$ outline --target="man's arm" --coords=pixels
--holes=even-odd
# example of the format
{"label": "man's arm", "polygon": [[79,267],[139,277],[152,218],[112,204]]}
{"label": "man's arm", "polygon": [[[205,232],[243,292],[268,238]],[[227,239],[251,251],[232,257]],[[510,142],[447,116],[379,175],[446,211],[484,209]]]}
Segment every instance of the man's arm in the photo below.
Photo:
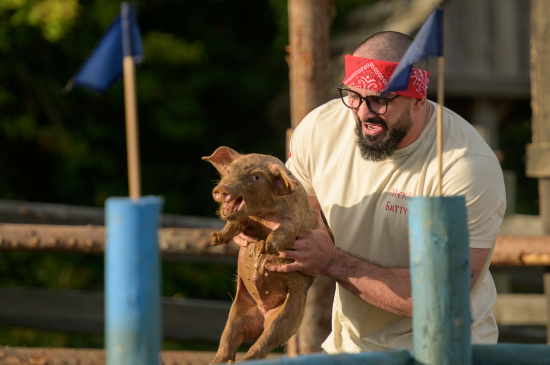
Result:
{"label": "man's arm", "polygon": [[[293,248],[280,252],[280,257],[294,260],[294,262],[286,265],[270,266],[270,270],[280,272],[301,271],[310,275],[321,275],[331,277],[345,288],[360,298],[373,305],[402,316],[412,317],[412,300],[411,295],[410,272],[409,268],[400,268],[382,267],[342,251],[335,247],[322,220],[320,205],[316,198],[310,196],[310,203],[316,212],[317,223],[314,229],[300,231]],[[490,251],[486,249],[470,249],[471,258],[472,286],[477,279]]]}

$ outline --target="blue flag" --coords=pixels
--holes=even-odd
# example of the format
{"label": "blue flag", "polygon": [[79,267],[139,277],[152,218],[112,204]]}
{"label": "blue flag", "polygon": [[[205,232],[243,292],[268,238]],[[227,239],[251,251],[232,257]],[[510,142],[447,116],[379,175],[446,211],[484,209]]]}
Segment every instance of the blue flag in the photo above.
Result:
{"label": "blue flag", "polygon": [[80,87],[88,89],[97,93],[102,93],[108,89],[123,76],[123,57],[128,56],[132,56],[135,63],[140,63],[142,59],[142,47],[140,31],[137,22],[134,7],[127,3],[122,3],[120,12],[110,25],[92,51],[88,58],[74,77],[70,80],[65,88],[66,91],[70,91],[74,87]]}
{"label": "blue flag", "polygon": [[435,8],[421,28],[412,44],[411,44],[394,71],[386,88],[383,93],[384,94],[394,91],[399,91],[406,90],[408,86],[409,77],[415,62],[433,57],[439,57],[443,56],[443,9],[439,8]]}

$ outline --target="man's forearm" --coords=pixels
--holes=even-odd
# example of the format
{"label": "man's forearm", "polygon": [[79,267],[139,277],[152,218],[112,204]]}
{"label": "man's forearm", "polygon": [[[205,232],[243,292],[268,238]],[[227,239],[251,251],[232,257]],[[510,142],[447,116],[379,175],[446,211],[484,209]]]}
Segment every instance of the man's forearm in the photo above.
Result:
{"label": "man's forearm", "polygon": [[409,268],[388,268],[379,266],[353,256],[342,251],[338,250],[331,264],[326,269],[325,275],[334,278],[336,282],[355,295],[369,303],[390,312],[403,316],[412,317],[412,305],[410,275]]}

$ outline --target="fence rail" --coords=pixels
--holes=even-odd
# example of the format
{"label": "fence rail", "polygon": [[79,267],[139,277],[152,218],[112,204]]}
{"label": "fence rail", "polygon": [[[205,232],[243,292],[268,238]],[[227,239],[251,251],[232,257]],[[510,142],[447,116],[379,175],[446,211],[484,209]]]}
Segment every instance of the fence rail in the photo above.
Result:
{"label": "fence rail", "polygon": [[[102,334],[104,330],[104,296],[102,292],[79,291],[69,290],[49,290],[33,288],[0,288],[0,325],[56,330],[75,333],[94,334]],[[231,305],[231,301],[220,301],[178,298],[165,298],[161,299],[163,316],[162,325],[164,338],[185,341],[202,341],[216,344],[221,336]]]}
{"label": "fence rail", "polygon": [[[43,224],[16,224],[2,223],[0,227],[0,250],[25,250],[100,254],[104,252],[105,246],[105,228],[101,226],[66,226]],[[162,255],[173,257],[213,257],[236,258],[238,251],[238,247],[234,245],[211,246],[209,234],[216,229],[212,228],[160,228],[159,233],[159,244]],[[498,236],[491,263],[495,266],[550,266],[550,236]]]}

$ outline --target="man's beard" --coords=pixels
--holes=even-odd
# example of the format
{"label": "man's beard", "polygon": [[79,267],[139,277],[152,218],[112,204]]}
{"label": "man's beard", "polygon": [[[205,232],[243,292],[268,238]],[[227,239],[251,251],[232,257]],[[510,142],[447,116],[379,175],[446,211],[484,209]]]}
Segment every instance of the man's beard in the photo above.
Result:
{"label": "man's beard", "polygon": [[361,152],[363,158],[370,161],[382,161],[389,157],[396,150],[398,145],[405,137],[412,127],[412,121],[410,115],[410,110],[402,115],[392,127],[388,130],[386,123],[379,117],[369,119],[365,122],[376,124],[377,123],[383,125],[386,129],[387,133],[382,139],[378,141],[376,136],[364,135],[362,131],[362,124],[356,117],[356,126],[355,131],[357,144]]}

